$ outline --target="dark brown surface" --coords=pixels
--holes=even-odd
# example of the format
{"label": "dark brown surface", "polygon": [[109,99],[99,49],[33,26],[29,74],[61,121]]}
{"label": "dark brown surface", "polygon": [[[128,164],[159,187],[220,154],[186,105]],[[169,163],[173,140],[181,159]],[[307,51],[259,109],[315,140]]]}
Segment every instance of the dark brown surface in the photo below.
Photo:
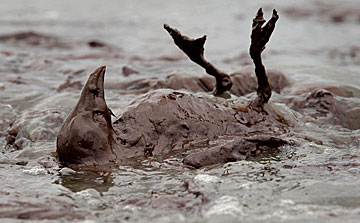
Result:
{"label": "dark brown surface", "polygon": [[261,54],[265,48],[267,42],[268,42],[275,27],[275,24],[279,17],[276,10],[274,8],[272,18],[264,26],[262,25],[266,22],[263,17],[263,13],[261,7],[257,13],[256,17],[253,19],[251,39],[251,43],[249,52],[252,59],[255,65],[255,71],[257,78],[258,82],[257,93],[258,96],[253,103],[254,106],[263,106],[264,103],[267,103],[271,96],[271,88],[267,78],[265,68],[262,62]]}
{"label": "dark brown surface", "polygon": [[[282,122],[282,118],[268,106],[264,107],[271,95],[271,90],[261,58],[261,53],[269,39],[278,16],[275,9],[272,18],[264,28],[260,28],[264,22],[260,8],[253,23],[252,42],[250,48],[250,54],[254,62],[256,74],[258,81],[258,97],[248,106],[233,108],[217,103],[206,97],[200,97],[187,93],[165,89],[152,91],[136,99],[120,114],[115,122],[111,124],[110,110],[106,104],[104,96],[104,81],[105,67],[100,67],[90,75],[89,79],[85,85],[78,103],[63,124],[57,139],[57,153],[60,161],[64,164],[74,164],[101,165],[114,161],[127,162],[148,157],[165,158],[174,155],[180,155],[187,156],[184,163],[197,167],[217,163],[247,159],[250,155],[255,156],[264,151],[287,143],[286,142],[270,135],[278,135],[287,132],[286,124]],[[211,64],[204,59],[203,55],[206,36],[198,39],[190,39],[168,25],[163,25],[173,38],[176,45],[188,55],[191,60],[206,69],[207,73],[215,77],[216,81],[215,96],[230,90],[232,84],[230,76],[219,71]],[[210,142],[222,136],[226,136],[225,146],[213,147]],[[193,151],[198,143],[202,144],[201,151],[192,156],[187,151]],[[209,88],[209,84],[204,79],[201,83],[203,89]]]}
{"label": "dark brown surface", "polygon": [[[168,87],[175,89],[187,89],[193,91],[207,91],[214,85],[209,78],[181,78],[181,75],[171,75],[157,87],[148,87],[149,92],[135,99],[124,109],[115,122],[111,123],[111,110],[107,107],[104,96],[104,81],[105,67],[99,67],[95,72],[91,74],[88,81],[85,85],[78,103],[65,121],[57,139],[57,153],[60,161],[65,165],[72,164],[101,165],[111,162],[127,163],[150,157],[162,159],[172,156],[185,157],[184,162],[195,167],[249,158],[262,152],[271,150],[288,142],[280,139],[281,135],[289,132],[289,124],[276,112],[267,103],[271,95],[270,84],[261,61],[261,53],[270,37],[278,16],[275,10],[271,20],[262,28],[264,21],[260,9],[254,21],[250,54],[253,59],[258,82],[257,95],[256,99],[249,104],[236,107],[229,107],[224,104],[216,102],[209,97],[199,97],[190,93],[167,89],[153,89]],[[339,100],[330,92],[318,88],[303,97],[288,99],[291,106],[297,110],[312,108],[316,112],[314,121],[320,123],[330,122],[352,129],[359,129],[357,110],[349,110],[345,99]],[[234,89],[239,96],[252,92],[255,87],[254,79],[249,74],[232,74],[236,84]],[[276,92],[280,93],[284,90],[289,92],[294,83],[278,72],[271,72],[270,79],[271,84]],[[341,93],[335,89],[331,91]]]}
{"label": "dark brown surface", "polygon": [[58,38],[54,36],[39,33],[29,31],[31,32],[21,32],[3,35],[0,35],[0,42],[6,42],[14,44],[23,44],[33,46],[48,48],[68,48],[69,46],[63,42]]}
{"label": "dark brown surface", "polygon": [[206,35],[200,38],[196,39],[191,39],[188,37],[181,34],[178,30],[174,29],[165,23],[164,28],[167,30],[174,40],[174,42],[191,60],[199,65],[205,69],[207,73],[215,77],[216,81],[216,87],[214,91],[214,95],[220,95],[231,89],[232,83],[230,76],[222,72],[217,69],[209,62],[204,58],[204,46],[206,39]]}
{"label": "dark brown surface", "polygon": [[[252,106],[248,106],[234,108],[215,102],[210,97],[201,97],[188,93],[166,89],[154,90],[132,101],[123,111],[112,125],[109,121],[108,107],[99,105],[106,105],[103,95],[98,97],[87,86],[93,82],[89,81],[84,88],[82,95],[78,104],[66,120],[59,134],[57,144],[57,152],[59,156],[59,160],[65,164],[76,164],[99,165],[116,160],[121,163],[127,163],[150,157],[163,159],[174,155],[188,157],[186,163],[198,167],[209,164],[248,158],[244,156],[233,156],[233,152],[226,155],[233,158],[224,160],[224,154],[215,154],[211,141],[218,140],[220,136],[227,136],[224,142],[239,141],[247,141],[248,143],[238,145],[237,149],[254,156],[268,148],[273,148],[273,144],[269,142],[269,147],[264,142],[262,147],[258,147],[255,139],[266,142],[264,135],[268,138],[277,139],[271,135],[280,135],[289,131],[282,119],[270,106],[266,106],[260,111]],[[192,151],[201,152],[203,157],[212,156],[211,162],[205,159],[201,162],[191,163],[195,156],[191,156]],[[99,114],[104,114],[104,123],[98,122]],[[99,92],[103,92],[103,86],[99,85]],[[94,108],[87,106],[87,103],[93,104]],[[94,79],[95,71],[89,79]],[[248,150],[250,144],[255,146]],[[253,141],[249,141],[247,137],[251,137]],[[102,67],[96,71],[102,71]],[[195,158],[200,159],[198,154]]]}
{"label": "dark brown surface", "polygon": [[60,161],[61,161],[65,164],[82,164],[86,163],[97,164],[106,164],[116,158],[112,150],[112,134],[111,113],[106,104],[104,97],[104,77],[106,68],[105,66],[101,66],[91,74],[82,91],[79,101],[73,110],[68,116],[63,125],[57,138],[57,153]]}

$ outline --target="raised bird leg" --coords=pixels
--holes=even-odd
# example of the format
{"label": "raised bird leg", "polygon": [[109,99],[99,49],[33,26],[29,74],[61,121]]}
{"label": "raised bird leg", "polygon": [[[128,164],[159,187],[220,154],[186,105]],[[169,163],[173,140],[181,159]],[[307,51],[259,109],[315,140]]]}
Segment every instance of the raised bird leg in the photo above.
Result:
{"label": "raised bird leg", "polygon": [[214,91],[214,95],[220,95],[231,89],[232,83],[230,76],[218,70],[209,62],[204,58],[204,44],[206,40],[206,35],[200,38],[196,39],[191,39],[188,37],[181,34],[178,30],[174,29],[165,23],[164,28],[167,30],[174,40],[174,42],[191,60],[199,65],[205,69],[207,73],[215,77],[216,81],[216,88]]}
{"label": "raised bird leg", "polygon": [[262,63],[261,54],[264,49],[266,44],[269,40],[272,33],[275,27],[275,24],[279,17],[275,8],[273,11],[272,18],[267,22],[265,26],[262,25],[267,21],[264,20],[263,15],[262,8],[260,8],[257,13],[256,17],[253,19],[251,39],[251,43],[249,52],[252,59],[255,65],[255,72],[258,80],[257,97],[251,104],[256,107],[261,107],[268,102],[271,96],[271,88],[269,84],[264,65]]}

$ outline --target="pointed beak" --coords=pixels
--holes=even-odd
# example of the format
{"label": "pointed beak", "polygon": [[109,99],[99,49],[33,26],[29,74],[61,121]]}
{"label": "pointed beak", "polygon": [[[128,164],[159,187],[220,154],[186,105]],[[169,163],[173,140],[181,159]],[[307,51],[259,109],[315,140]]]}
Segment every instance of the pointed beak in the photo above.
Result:
{"label": "pointed beak", "polygon": [[95,94],[96,96],[104,98],[104,79],[106,68],[106,66],[101,66],[95,70],[90,76],[86,84],[85,85],[84,89],[87,88],[90,92]]}
{"label": "pointed beak", "polygon": [[88,80],[84,86],[79,100],[74,110],[78,112],[81,111],[88,111],[92,110],[97,107],[101,107],[105,109],[106,105],[104,94],[104,79],[106,68],[106,66],[101,66],[95,70],[89,77]]}

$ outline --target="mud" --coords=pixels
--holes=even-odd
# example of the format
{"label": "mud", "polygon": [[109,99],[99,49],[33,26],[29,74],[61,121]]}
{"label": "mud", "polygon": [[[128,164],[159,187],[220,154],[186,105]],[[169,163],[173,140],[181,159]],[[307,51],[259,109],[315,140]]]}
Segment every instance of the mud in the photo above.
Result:
{"label": "mud", "polygon": [[0,42],[5,42],[9,44],[20,44],[39,47],[49,48],[68,48],[69,46],[58,38],[54,36],[32,32],[20,32],[18,33],[8,34],[4,35],[0,35]]}
{"label": "mud", "polygon": [[[360,133],[356,126],[360,94],[359,67],[357,50],[359,33],[357,14],[358,2],[354,0],[341,2],[330,0],[285,1],[281,0],[275,2],[229,1],[225,4],[218,1],[184,1],[180,2],[144,1],[65,1],[49,3],[45,0],[33,1],[3,1],[2,16],[0,20],[1,36],[13,36],[0,42],[0,221],[18,223],[26,221],[45,222],[229,222],[280,222],[359,222],[359,159]],[[105,88],[107,106],[118,116],[112,118],[112,123],[121,117],[130,103],[152,92],[166,96],[172,92],[179,92],[228,109],[243,108],[256,97],[256,78],[248,51],[250,42],[251,20],[261,5],[268,19],[272,8],[278,8],[281,18],[262,58],[273,90],[268,105],[286,127],[280,138],[291,143],[274,149],[269,148],[259,154],[234,154],[243,157],[249,155],[245,160],[209,165],[196,169],[182,163],[184,158],[206,150],[229,150],[240,141],[226,135],[207,141],[200,140],[187,144],[189,150],[167,154],[165,159],[149,156],[151,149],[146,150],[147,157],[114,167],[62,168],[56,158],[56,138],[62,123],[77,103],[81,92],[78,86],[64,88],[60,93],[56,89],[68,80],[72,83],[79,82],[84,87],[89,74],[100,65],[107,65]],[[192,37],[207,35],[206,57],[223,72],[230,75],[233,82],[231,98],[225,102],[210,96],[216,84],[215,79],[189,60],[173,43],[161,25],[166,22]],[[293,17],[284,11],[289,8],[308,10],[312,15]],[[30,32],[39,35],[34,42],[14,38],[15,34]],[[329,12],[319,13],[326,6],[331,11],[343,11],[347,13],[334,20]],[[125,77],[123,73],[124,65],[139,72]],[[247,123],[242,117],[237,117],[238,122]],[[91,47],[91,42],[105,47]],[[272,78],[272,73],[279,73],[278,77]],[[6,137],[10,137],[11,145],[7,143]],[[96,119],[100,121],[101,116],[96,114]],[[274,129],[277,134],[284,130]],[[47,37],[56,39],[48,42]]]}
{"label": "mud", "polygon": [[0,206],[1,210],[0,215],[3,218],[12,218],[24,220],[45,220],[62,219],[68,221],[85,219],[88,213],[84,212],[73,211],[71,206],[68,206],[66,203],[61,205],[61,201],[58,201],[60,206],[63,205],[63,207],[56,209],[49,208],[47,205],[35,204],[20,202],[14,202],[14,204],[9,204]]}
{"label": "mud", "polygon": [[[254,62],[257,81],[257,97],[243,107],[229,108],[221,104],[213,103],[205,97],[196,97],[192,95],[174,91],[167,92],[166,90],[152,91],[130,103],[117,120],[112,125],[111,120],[112,111],[107,107],[104,95],[105,66],[100,67],[91,74],[83,89],[78,103],[64,122],[57,139],[57,154],[61,163],[65,165],[76,164],[97,166],[119,161],[125,163],[132,159],[142,159],[150,157],[166,159],[170,155],[192,149],[186,148],[189,143],[196,144],[197,141],[212,141],[219,137],[227,135],[234,138],[235,142],[220,148],[206,149],[196,154],[185,157],[184,163],[198,168],[206,165],[246,159],[251,155],[255,156],[266,150],[288,144],[285,140],[271,136],[287,132],[282,119],[266,105],[271,95],[271,90],[264,66],[261,61],[261,54],[275,27],[275,24],[279,17],[275,8],[270,20],[263,26],[265,22],[261,7],[253,21],[253,28],[251,39],[250,54]],[[169,32],[175,43],[191,60],[205,69],[208,74],[215,77],[216,83],[213,93],[216,96],[224,97],[233,85],[229,75],[221,72],[203,57],[206,36],[198,39],[191,39],[165,24],[164,28]],[[280,129],[286,132],[278,132],[273,129]]]}
{"label": "mud", "polygon": [[134,74],[138,74],[139,72],[134,69],[127,66],[124,66],[122,69],[123,75],[127,77],[128,76]]}
{"label": "mud", "polygon": [[284,9],[284,13],[288,16],[294,19],[301,19],[305,17],[317,17],[321,21],[329,22],[334,23],[344,23],[349,22],[356,23],[360,21],[360,4],[347,3],[339,5],[332,3],[320,3],[313,7],[290,7]]}
{"label": "mud", "polygon": [[[184,90],[196,93],[197,92],[210,92],[216,87],[216,81],[211,77],[207,75],[200,76],[200,75],[195,76],[187,73],[173,73],[166,76],[165,80],[157,78],[145,79],[144,78],[126,81],[116,85],[107,85],[107,88],[123,90],[125,94],[137,94],[146,93],[152,90],[170,88],[168,89],[180,90]],[[232,94],[238,96],[243,96],[256,91],[257,85],[256,75],[248,71],[243,71],[230,74],[230,78],[234,84],[229,91]],[[285,89],[290,90],[295,81],[288,77],[280,71],[274,70],[269,70],[267,74],[272,90],[280,94]],[[299,89],[297,86],[293,89]],[[315,86],[319,87],[320,83]]]}
{"label": "mud", "polygon": [[[305,100],[298,101],[294,99],[291,104],[295,110],[300,111],[306,109],[312,109],[316,110],[316,114],[314,113],[309,115],[315,118],[317,123],[322,124],[329,124],[340,125],[346,128],[350,129],[355,130],[360,128],[360,117],[359,113],[360,109],[360,104],[358,100],[354,100],[348,99],[349,95],[345,93],[345,97],[341,97],[334,94],[324,89],[318,89],[306,94],[305,95]],[[344,92],[335,89],[334,91],[338,93],[342,93]]]}

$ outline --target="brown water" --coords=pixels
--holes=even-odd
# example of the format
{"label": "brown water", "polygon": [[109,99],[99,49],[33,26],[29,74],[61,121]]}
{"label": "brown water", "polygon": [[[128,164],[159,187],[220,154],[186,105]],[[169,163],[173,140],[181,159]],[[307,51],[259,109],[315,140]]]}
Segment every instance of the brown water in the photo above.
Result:
{"label": "brown water", "polygon": [[[189,61],[174,45],[162,26],[165,22],[181,30],[185,34],[196,38],[207,33],[208,38],[205,48],[205,56],[222,70],[230,73],[253,68],[247,53],[250,42],[251,21],[258,7],[264,7],[265,18],[269,18],[272,8],[278,8],[280,19],[264,54],[264,63],[268,69],[280,70],[298,84],[296,90],[306,92],[313,86],[328,85],[351,92],[352,96],[345,99],[353,103],[354,112],[360,111],[360,4],[357,0],[341,1],[330,0],[284,1],[202,1],[198,0],[169,2],[163,1],[43,1],[1,1],[0,35],[29,31],[45,35],[40,42],[29,39],[0,38],[0,222],[227,222],[359,222],[360,216],[360,131],[343,128],[339,126],[298,122],[296,129],[322,141],[323,145],[304,143],[300,146],[284,147],[278,154],[267,154],[255,160],[230,163],[192,170],[183,167],[180,160],[172,159],[161,162],[147,160],[135,167],[123,166],[118,169],[95,172],[80,170],[61,169],[54,160],[56,135],[63,120],[71,109],[79,95],[81,86],[86,80],[90,72],[100,65],[107,65],[106,84],[106,96],[109,106],[116,114],[131,99],[138,95],[124,94],[127,84],[142,78],[164,78],[171,73],[183,73],[187,75],[203,75],[203,70]],[[284,102],[287,95],[275,95],[271,102],[290,119],[295,114]],[[5,138],[11,129],[19,132],[15,147],[7,147]],[[131,67],[140,73],[125,77],[122,73],[123,66]],[[101,41],[106,47],[89,47],[89,41]],[[63,89],[58,88],[68,79],[75,86]]]}

